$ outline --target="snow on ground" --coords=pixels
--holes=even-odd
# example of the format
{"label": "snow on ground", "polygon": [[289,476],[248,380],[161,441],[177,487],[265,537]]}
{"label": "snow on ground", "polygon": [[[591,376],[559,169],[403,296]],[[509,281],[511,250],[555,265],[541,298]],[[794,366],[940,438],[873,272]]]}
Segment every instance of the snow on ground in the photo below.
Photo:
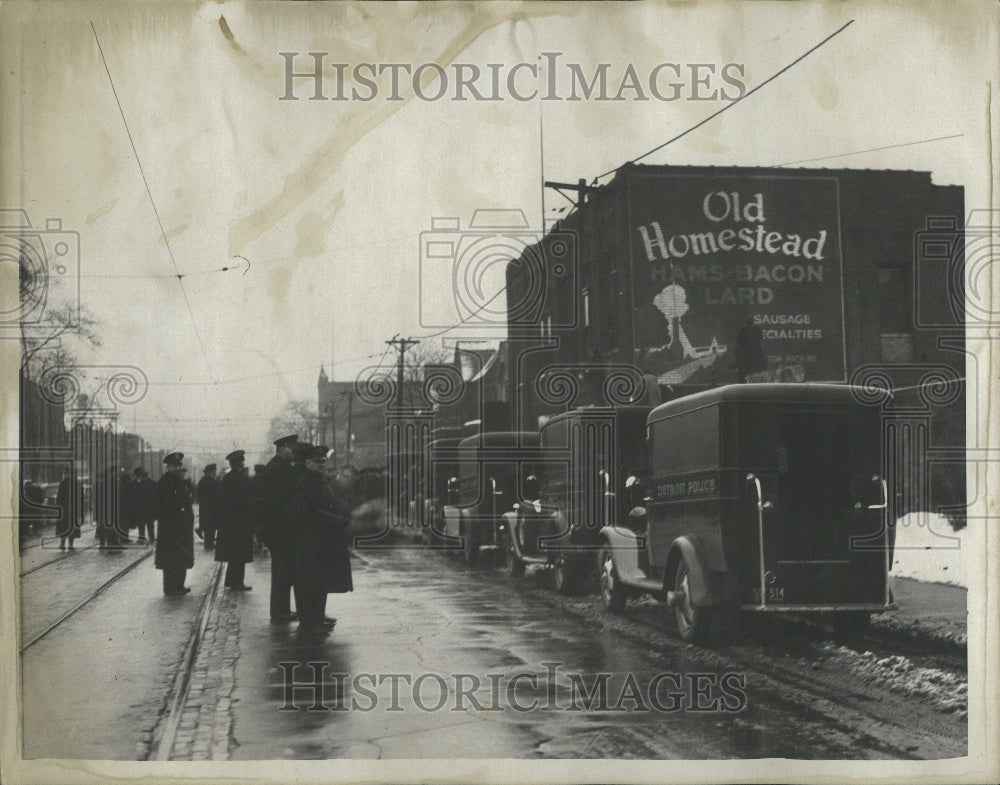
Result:
{"label": "snow on ground", "polygon": [[946,518],[937,514],[921,513],[911,513],[897,520],[894,559],[891,574],[895,577],[905,577],[928,582],[935,582],[964,587],[968,586],[968,569],[971,540],[969,527],[956,532]]}
{"label": "snow on ground", "polygon": [[967,716],[968,690],[967,680],[957,674],[930,667],[919,667],[905,656],[895,655],[881,658],[870,651],[859,652],[842,645],[827,642],[820,647],[821,654],[847,668],[865,680],[899,693],[928,700],[946,713],[955,712],[962,717]]}

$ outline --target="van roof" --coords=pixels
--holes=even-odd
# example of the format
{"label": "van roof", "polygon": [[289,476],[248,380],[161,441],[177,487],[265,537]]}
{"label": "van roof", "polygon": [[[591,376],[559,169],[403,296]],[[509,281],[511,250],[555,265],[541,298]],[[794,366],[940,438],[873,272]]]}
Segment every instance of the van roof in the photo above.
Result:
{"label": "van roof", "polygon": [[679,398],[659,405],[650,413],[646,423],[652,423],[685,412],[716,403],[734,401],[753,401],[773,403],[834,403],[879,404],[888,398],[889,393],[881,389],[871,390],[847,384],[821,383],[748,383],[721,386]]}
{"label": "van roof", "polygon": [[541,429],[550,428],[553,424],[577,418],[592,416],[605,412],[613,414],[618,418],[625,420],[640,418],[644,421],[654,407],[639,405],[629,405],[610,408],[596,407],[582,407],[555,415],[545,422]]}
{"label": "van roof", "polygon": [[450,437],[446,438],[439,438],[434,440],[426,446],[430,449],[442,449],[452,447],[456,447],[463,441],[463,437]]}
{"label": "van roof", "polygon": [[498,431],[496,432],[485,432],[468,437],[459,442],[459,448],[523,446],[538,446],[539,438],[537,431]]}

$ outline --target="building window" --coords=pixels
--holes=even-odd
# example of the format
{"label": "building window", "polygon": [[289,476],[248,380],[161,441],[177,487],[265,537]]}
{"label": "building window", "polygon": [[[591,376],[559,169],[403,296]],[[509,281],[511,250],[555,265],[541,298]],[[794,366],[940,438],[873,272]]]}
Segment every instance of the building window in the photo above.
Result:
{"label": "building window", "polygon": [[879,322],[881,362],[900,363],[911,362],[914,354],[913,339],[914,326],[913,321],[912,282],[908,271],[900,267],[881,267],[877,269]]}

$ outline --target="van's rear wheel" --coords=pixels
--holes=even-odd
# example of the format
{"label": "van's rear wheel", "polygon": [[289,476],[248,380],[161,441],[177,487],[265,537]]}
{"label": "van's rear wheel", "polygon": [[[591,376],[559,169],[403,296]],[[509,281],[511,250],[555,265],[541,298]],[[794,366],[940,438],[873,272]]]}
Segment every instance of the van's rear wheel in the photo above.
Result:
{"label": "van's rear wheel", "polygon": [[625,587],[621,584],[614,567],[611,549],[602,549],[599,553],[598,564],[600,588],[601,595],[606,609],[615,613],[620,613],[624,610],[627,599],[627,593]]}
{"label": "van's rear wheel", "polygon": [[676,569],[674,581],[675,598],[673,604],[675,624],[679,637],[686,642],[699,642],[705,639],[710,623],[710,610],[693,604],[690,585],[690,570],[685,558],[681,558]]}

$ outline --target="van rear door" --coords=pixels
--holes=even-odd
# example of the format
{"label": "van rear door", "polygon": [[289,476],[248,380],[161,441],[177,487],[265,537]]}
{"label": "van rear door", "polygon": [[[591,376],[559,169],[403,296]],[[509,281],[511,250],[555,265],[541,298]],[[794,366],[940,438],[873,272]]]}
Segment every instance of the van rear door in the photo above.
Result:
{"label": "van rear door", "polygon": [[882,532],[883,521],[880,446],[880,426],[876,415],[861,406],[834,404],[743,404],[741,432],[745,464],[759,481],[765,509],[759,510],[755,481],[747,481],[748,510],[757,546],[754,561],[758,566],[763,552],[763,568],[754,583],[753,602],[767,605],[839,607],[862,604],[886,604],[886,554]]}

